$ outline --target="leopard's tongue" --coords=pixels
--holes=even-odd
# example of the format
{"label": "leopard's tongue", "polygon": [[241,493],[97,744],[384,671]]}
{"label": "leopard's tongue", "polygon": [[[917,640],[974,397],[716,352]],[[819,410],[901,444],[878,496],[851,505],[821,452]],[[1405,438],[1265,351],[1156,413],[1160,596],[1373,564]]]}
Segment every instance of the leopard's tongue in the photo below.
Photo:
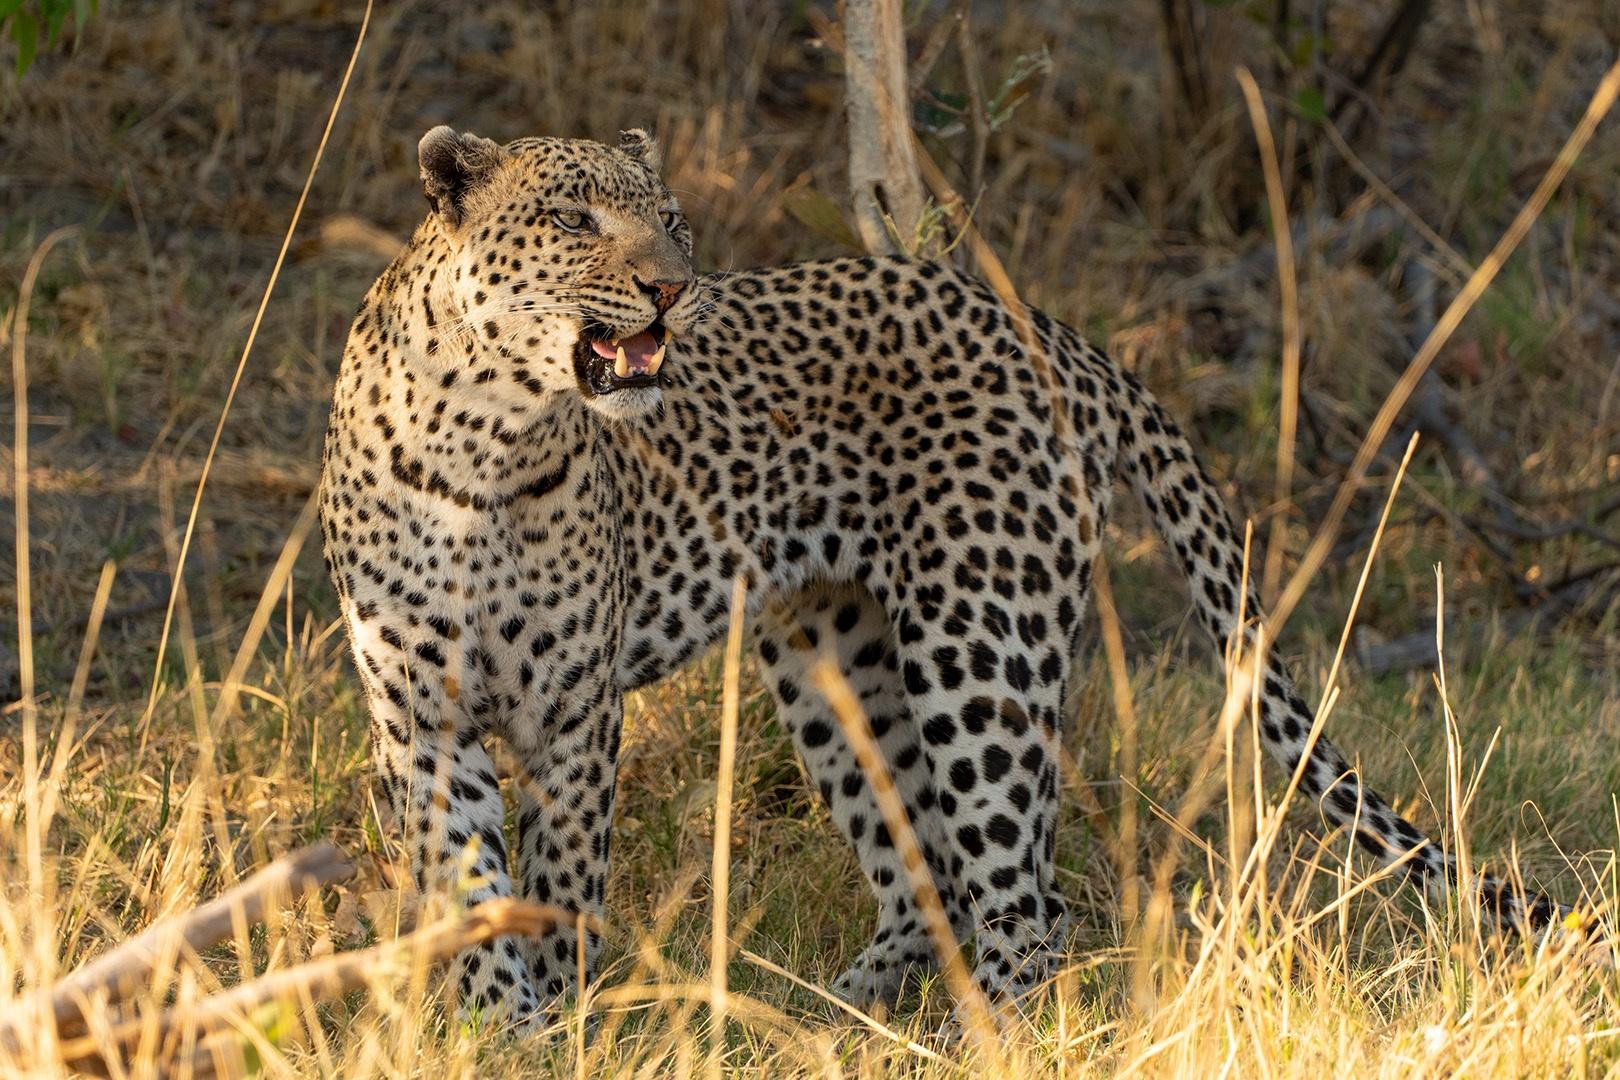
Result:
{"label": "leopard's tongue", "polygon": [[[595,353],[604,359],[617,361],[622,349],[624,363],[616,365],[616,374],[622,377],[655,373],[662,359],[662,349],[652,333],[645,331],[613,343],[592,339],[591,345]],[[619,371],[617,367],[622,367],[627,370]]]}

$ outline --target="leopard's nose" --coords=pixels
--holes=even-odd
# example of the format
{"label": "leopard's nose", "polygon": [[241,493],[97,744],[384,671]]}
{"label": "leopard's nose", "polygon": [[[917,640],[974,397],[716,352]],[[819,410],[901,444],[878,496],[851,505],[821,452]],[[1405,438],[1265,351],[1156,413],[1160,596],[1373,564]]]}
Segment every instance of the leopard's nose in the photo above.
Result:
{"label": "leopard's nose", "polygon": [[652,300],[660,315],[666,312],[676,301],[684,290],[691,285],[691,279],[661,279],[646,283],[637,277],[633,279],[637,287]]}

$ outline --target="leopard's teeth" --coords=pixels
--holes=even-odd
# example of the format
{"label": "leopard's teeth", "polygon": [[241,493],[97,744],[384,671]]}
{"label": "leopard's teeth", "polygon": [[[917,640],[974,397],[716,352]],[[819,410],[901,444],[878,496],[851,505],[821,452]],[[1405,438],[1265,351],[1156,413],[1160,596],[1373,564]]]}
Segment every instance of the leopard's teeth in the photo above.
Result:
{"label": "leopard's teeth", "polygon": [[655,375],[658,371],[665,356],[666,349],[666,345],[661,344],[657,350],[649,359],[645,370],[647,375]]}
{"label": "leopard's teeth", "polygon": [[623,346],[619,345],[617,348],[614,371],[617,377],[622,379],[629,377],[629,366],[627,356]]}

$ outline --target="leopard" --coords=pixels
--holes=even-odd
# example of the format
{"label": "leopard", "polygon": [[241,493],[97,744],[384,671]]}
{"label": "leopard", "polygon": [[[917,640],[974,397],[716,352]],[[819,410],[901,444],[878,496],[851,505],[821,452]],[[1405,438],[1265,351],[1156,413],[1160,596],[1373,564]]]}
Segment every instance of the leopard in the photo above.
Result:
{"label": "leopard", "polygon": [[[540,1022],[593,977],[600,952],[626,695],[688,666],[726,633],[739,581],[753,659],[812,787],[876,897],[875,931],[833,989],[857,1005],[893,1000],[942,961],[931,913],[967,953],[973,988],[995,1003],[1026,1001],[1054,975],[1070,917],[1054,868],[1067,699],[1086,648],[1081,636],[1116,480],[1133,487],[1187,582],[1196,618],[1236,680],[1245,647],[1259,741],[1333,829],[1342,829],[1393,876],[1442,893],[1461,884],[1458,862],[1372,790],[1325,734],[1276,650],[1267,646],[1244,540],[1186,436],[1139,379],[1070,327],[943,260],[855,255],[731,273],[696,273],[692,227],[664,179],[656,140],[639,128],[613,142],[536,136],[503,143],[439,125],[417,146],[428,214],[358,307],[335,382],[319,497],[325,555],[368,709],[374,767],[419,890],[455,893],[467,905],[512,895],[577,914],[540,937],[501,936],[460,953],[447,980],[463,1013],[520,1028]],[[1507,925],[1547,928],[1570,909],[1504,879],[1473,875],[1471,902]],[[868,739],[912,835],[906,846],[859,751]],[[854,726],[823,694],[821,671],[836,671],[865,721]],[[510,851],[493,739],[505,741],[515,810]],[[931,881],[938,906],[924,907],[919,870]]]}

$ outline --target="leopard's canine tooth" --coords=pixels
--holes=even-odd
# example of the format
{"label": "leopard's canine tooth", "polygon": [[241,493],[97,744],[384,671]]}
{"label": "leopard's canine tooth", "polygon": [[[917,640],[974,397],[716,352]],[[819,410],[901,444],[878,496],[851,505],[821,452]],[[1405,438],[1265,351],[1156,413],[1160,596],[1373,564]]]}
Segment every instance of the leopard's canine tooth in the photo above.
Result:
{"label": "leopard's canine tooth", "polygon": [[658,371],[665,356],[668,334],[666,330],[666,344],[661,344],[654,354],[649,359],[645,370],[647,375],[655,375]]}
{"label": "leopard's canine tooth", "polygon": [[628,377],[629,373],[629,368],[627,356],[624,348],[622,344],[617,346],[617,351],[614,370],[617,377],[622,379]]}

